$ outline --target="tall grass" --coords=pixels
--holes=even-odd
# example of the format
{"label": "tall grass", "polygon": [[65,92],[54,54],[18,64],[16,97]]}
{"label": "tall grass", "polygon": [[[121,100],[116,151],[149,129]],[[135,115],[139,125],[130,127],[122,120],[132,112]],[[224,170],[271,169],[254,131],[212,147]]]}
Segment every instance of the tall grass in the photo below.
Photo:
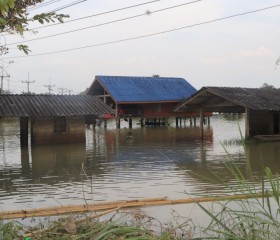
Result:
{"label": "tall grass", "polygon": [[198,204],[203,211],[209,216],[211,220],[208,226],[203,229],[205,239],[252,240],[276,240],[280,239],[280,219],[279,215],[280,211],[280,179],[278,174],[273,175],[271,169],[267,167],[264,168],[264,176],[260,179],[256,179],[251,169],[249,159],[247,154],[245,141],[242,138],[242,141],[246,158],[246,177],[242,172],[238,166],[234,162],[231,156],[224,147],[229,160],[226,164],[226,166],[229,171],[235,178],[237,185],[233,187],[222,180],[217,178],[218,181],[228,188],[232,194],[245,194],[256,195],[262,193],[258,197],[246,199],[234,200],[213,203],[211,210],[199,203]]}

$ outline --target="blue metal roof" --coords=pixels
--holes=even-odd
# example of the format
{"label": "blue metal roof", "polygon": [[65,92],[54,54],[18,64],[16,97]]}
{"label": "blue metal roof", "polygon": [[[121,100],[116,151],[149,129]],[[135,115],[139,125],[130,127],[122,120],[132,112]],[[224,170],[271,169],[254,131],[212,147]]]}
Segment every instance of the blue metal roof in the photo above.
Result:
{"label": "blue metal roof", "polygon": [[154,102],[175,101],[179,101],[188,97],[197,91],[196,89],[183,78],[154,77],[141,77],[107,76],[96,76],[96,78],[100,83],[113,98],[117,102]]}

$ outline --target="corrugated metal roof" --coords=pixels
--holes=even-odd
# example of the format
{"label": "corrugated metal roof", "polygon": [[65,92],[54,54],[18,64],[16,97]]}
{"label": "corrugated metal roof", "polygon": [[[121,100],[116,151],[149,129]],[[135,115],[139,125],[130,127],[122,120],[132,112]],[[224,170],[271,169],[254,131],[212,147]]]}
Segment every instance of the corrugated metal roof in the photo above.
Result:
{"label": "corrugated metal roof", "polygon": [[142,77],[108,76],[96,76],[95,80],[100,82],[100,83],[112,97],[115,101],[119,103],[132,102],[134,103],[139,102],[156,102],[175,101],[179,101],[189,96],[197,90],[183,78],[152,77]]}
{"label": "corrugated metal roof", "polygon": [[[176,111],[185,106],[187,107],[191,107],[195,106],[204,108],[205,107],[207,108],[209,101],[213,96],[217,96],[230,102],[236,105],[243,107],[247,107],[253,110],[258,111],[280,111],[280,89],[251,88],[229,87],[204,87],[198,91],[194,94],[188,98],[181,104],[176,108]],[[211,103],[211,107],[215,105],[215,103]],[[219,106],[219,102],[217,102],[216,106]],[[208,93],[213,95],[206,94]]]}
{"label": "corrugated metal roof", "polygon": [[280,111],[280,89],[275,89],[253,88],[245,88],[223,87],[207,87],[208,92],[210,92],[230,101],[231,101],[238,105],[242,106],[247,107],[253,110],[257,110]]}
{"label": "corrugated metal roof", "polygon": [[102,115],[106,113],[112,113],[112,109],[101,101],[98,97],[87,95],[21,95],[0,95],[0,117],[34,117],[57,116],[70,116],[93,115]]}

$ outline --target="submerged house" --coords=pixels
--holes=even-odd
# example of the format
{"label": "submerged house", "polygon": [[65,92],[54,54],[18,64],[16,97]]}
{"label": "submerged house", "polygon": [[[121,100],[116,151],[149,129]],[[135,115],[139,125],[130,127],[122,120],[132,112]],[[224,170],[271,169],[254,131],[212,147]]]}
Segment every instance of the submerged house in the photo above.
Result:
{"label": "submerged house", "polygon": [[185,79],[181,78],[155,77],[140,77],[118,76],[96,76],[94,81],[87,91],[86,95],[93,95],[98,97],[101,99],[115,111],[115,117],[117,120],[117,127],[119,127],[121,117],[124,119],[130,118],[130,122],[133,117],[141,117],[141,124],[144,124],[144,120],[150,120],[154,123],[160,124],[161,119],[164,123],[168,117],[175,117],[179,118],[182,117],[199,116],[199,113],[181,112],[173,112],[174,108],[184,99],[195,93],[196,89],[189,83]]}
{"label": "submerged house", "polygon": [[36,145],[41,144],[74,143],[81,142],[85,142],[85,121],[86,117],[94,119],[101,117],[105,114],[109,114],[112,113],[112,109],[102,102],[98,97],[77,95],[0,95],[0,117],[10,118],[12,117],[16,117],[20,119],[20,135],[21,145],[24,146],[28,145],[29,127],[30,126],[31,143]]}
{"label": "submerged house", "polygon": [[259,135],[275,135],[280,133],[280,89],[247,88],[221,87],[204,87],[185,100],[175,108],[175,112],[187,112],[198,111],[203,112],[208,111],[222,113],[245,113],[245,137],[247,138]]}

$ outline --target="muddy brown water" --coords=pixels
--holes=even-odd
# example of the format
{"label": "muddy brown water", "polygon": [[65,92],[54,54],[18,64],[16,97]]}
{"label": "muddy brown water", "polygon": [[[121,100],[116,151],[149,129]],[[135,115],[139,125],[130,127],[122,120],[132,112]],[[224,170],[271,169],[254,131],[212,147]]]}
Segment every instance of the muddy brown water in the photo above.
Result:
{"label": "muddy brown water", "polygon": [[[0,206],[1,210],[23,209],[74,204],[92,203],[103,201],[128,200],[159,197],[182,198],[189,196],[215,194],[223,195],[230,191],[223,184],[213,181],[213,173],[215,173],[228,184],[232,186],[236,186],[236,181],[226,168],[225,163],[229,161],[228,150],[232,159],[241,169],[245,176],[248,172],[243,148],[240,138],[239,126],[244,133],[244,115],[216,115],[211,118],[211,126],[205,126],[205,140],[201,141],[199,127],[190,126],[189,121],[183,122],[181,127],[177,128],[173,122],[167,127],[149,127],[141,128],[137,121],[133,122],[133,130],[128,130],[128,122],[123,122],[121,130],[115,130],[115,122],[109,122],[107,130],[98,126],[94,132],[91,128],[86,130],[86,144],[56,145],[51,145],[20,148],[19,137],[19,121],[15,119],[0,119]],[[257,176],[263,175],[263,166],[269,166],[275,172],[280,172],[280,142],[252,144],[247,145],[249,159],[252,170]],[[133,140],[127,142],[127,134],[132,131]]]}

